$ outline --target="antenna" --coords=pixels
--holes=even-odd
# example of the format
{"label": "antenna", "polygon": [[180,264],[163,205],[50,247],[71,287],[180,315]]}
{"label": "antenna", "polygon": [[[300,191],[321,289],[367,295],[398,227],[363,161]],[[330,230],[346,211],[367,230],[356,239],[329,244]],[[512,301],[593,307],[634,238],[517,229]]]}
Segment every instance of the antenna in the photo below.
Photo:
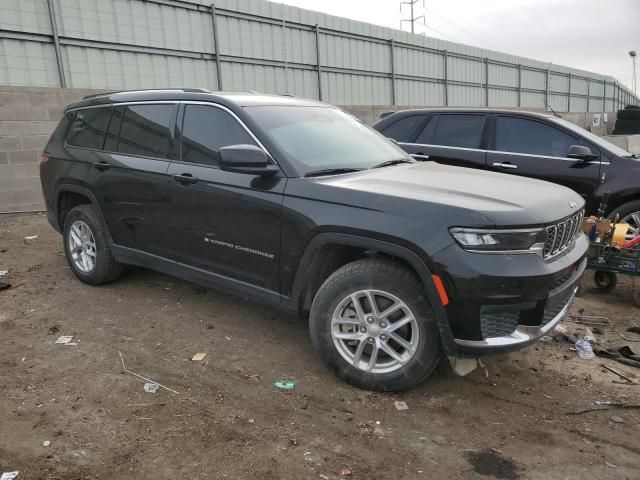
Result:
{"label": "antenna", "polygon": [[415,32],[415,24],[426,26],[426,19],[425,15],[416,16],[415,7],[418,3],[421,3],[424,10],[425,6],[425,0],[407,0],[400,2],[400,13],[404,13],[402,8],[405,6],[409,7],[409,13],[410,17],[405,19],[400,19],[400,29],[402,30],[403,23],[410,22],[410,30],[413,35]]}

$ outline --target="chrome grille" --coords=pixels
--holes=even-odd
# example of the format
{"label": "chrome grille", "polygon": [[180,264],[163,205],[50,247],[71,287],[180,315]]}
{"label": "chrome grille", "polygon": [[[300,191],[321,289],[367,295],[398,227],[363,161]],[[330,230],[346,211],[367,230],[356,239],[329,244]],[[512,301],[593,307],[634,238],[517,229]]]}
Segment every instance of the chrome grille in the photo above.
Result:
{"label": "chrome grille", "polygon": [[571,246],[578,232],[581,228],[584,212],[583,210],[561,221],[546,227],[546,234],[543,255],[544,258],[550,258],[560,254]]}

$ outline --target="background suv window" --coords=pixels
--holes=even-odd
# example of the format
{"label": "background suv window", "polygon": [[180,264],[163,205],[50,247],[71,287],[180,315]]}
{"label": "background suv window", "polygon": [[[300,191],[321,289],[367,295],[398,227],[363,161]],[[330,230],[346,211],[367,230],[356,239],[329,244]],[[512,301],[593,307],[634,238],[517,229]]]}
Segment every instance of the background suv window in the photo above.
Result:
{"label": "background suv window", "polygon": [[186,105],[182,133],[182,161],[210,165],[217,165],[219,158],[218,150],[222,147],[242,144],[255,145],[254,141],[247,131],[227,112],[217,107],[201,105]]}
{"label": "background suv window", "polygon": [[102,108],[92,108],[79,110],[69,113],[71,123],[66,140],[69,145],[88,148],[102,149],[105,135],[107,129],[109,124],[111,113],[111,107],[106,107]]}
{"label": "background suv window", "polygon": [[482,136],[485,118],[485,115],[466,115],[456,114],[454,115],[440,115],[436,118],[432,119],[424,128],[416,140],[416,143],[464,148],[479,148]]}
{"label": "background suv window", "polygon": [[123,153],[145,156],[165,158],[170,144],[170,126],[174,116],[174,105],[166,104],[158,104],[154,105],[131,105],[126,107],[122,121],[118,144],[118,152]]}
{"label": "background suv window", "polygon": [[496,150],[507,152],[559,157],[565,158],[571,145],[585,144],[578,139],[565,133],[558,129],[540,122],[521,118],[509,117],[498,117],[496,121]]}
{"label": "background suv window", "polygon": [[386,137],[391,138],[399,142],[409,142],[415,131],[421,122],[425,119],[425,115],[412,115],[400,119],[387,127],[382,132]]}

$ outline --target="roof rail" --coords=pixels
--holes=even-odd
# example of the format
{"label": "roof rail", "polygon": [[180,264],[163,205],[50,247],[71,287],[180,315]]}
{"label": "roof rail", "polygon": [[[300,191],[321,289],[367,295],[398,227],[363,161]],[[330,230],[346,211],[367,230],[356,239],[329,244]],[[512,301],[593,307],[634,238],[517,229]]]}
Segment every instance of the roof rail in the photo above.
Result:
{"label": "roof rail", "polygon": [[150,91],[176,91],[188,93],[211,93],[211,91],[207,89],[201,88],[157,88],[153,89],[147,89],[125,90],[108,91],[90,95],[84,96],[83,99],[89,99],[109,95],[120,93],[136,93]]}

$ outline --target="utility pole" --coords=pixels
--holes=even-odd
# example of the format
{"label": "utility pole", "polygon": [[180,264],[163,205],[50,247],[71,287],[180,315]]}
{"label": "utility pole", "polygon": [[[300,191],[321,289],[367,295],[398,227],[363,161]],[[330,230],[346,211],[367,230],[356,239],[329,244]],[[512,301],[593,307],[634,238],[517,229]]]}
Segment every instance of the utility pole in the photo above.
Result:
{"label": "utility pole", "polygon": [[636,65],[636,57],[637,55],[635,50],[630,50],[629,55],[632,59],[633,70],[632,87],[635,96],[637,97],[637,86]]}
{"label": "utility pole", "polygon": [[421,21],[423,21],[419,24],[426,25],[426,19],[425,15],[416,16],[415,7],[421,1],[423,9],[425,7],[424,0],[407,0],[400,2],[400,13],[403,13],[403,6],[408,6],[410,11],[409,12],[410,18],[405,19],[401,19],[400,24],[400,29],[402,30],[403,23],[408,22],[410,23],[410,30],[413,35],[415,32],[415,27],[416,23]]}

